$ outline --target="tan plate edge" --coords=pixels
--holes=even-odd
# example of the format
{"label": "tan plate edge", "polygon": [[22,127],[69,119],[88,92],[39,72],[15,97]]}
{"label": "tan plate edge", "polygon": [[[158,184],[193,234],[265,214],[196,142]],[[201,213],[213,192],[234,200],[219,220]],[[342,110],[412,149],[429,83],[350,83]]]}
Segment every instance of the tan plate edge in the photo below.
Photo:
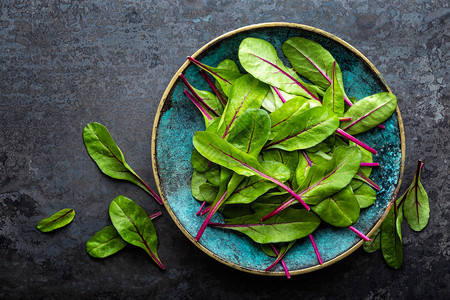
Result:
{"label": "tan plate edge", "polygon": [[[187,60],[178,70],[169,83],[162,97],[155,116],[151,141],[152,165],[155,181],[161,198],[163,199],[164,205],[172,219],[186,237],[205,253],[215,259],[233,268],[254,274],[269,276],[285,276],[285,272],[267,272],[245,268],[239,265],[226,261],[196,241],[178,220],[168,204],[162,193],[160,184],[159,175],[156,166],[156,142],[157,128],[160,120],[162,109],[169,93],[181,73],[191,64]],[[300,29],[316,33],[329,38],[339,43],[347,48],[361,58],[380,79],[388,91],[392,93],[386,82],[380,73],[370,61],[354,47],[337,37],[325,31],[306,25],[283,22],[273,22],[269,23],[263,23],[246,26],[226,33],[214,39],[206,44],[191,56],[196,57],[211,46],[215,44],[223,39],[238,33],[254,29],[273,27],[286,27]],[[401,164],[397,187],[394,192],[389,205],[379,220],[367,235],[370,237],[379,227],[389,212],[401,186],[404,169],[406,149],[404,126],[398,105],[396,109],[400,134],[401,144]],[[340,255],[322,264],[290,272],[291,275],[304,274],[324,268],[341,260],[357,250],[365,242],[362,240]]]}

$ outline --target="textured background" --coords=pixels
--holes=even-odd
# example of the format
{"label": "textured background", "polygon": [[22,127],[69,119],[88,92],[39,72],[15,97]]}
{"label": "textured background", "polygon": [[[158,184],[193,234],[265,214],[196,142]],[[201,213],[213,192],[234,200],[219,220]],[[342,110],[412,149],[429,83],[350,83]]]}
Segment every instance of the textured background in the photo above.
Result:
{"label": "textured background", "polygon": [[[449,171],[449,96],[448,81],[450,9],[447,1],[357,1],[267,1],[93,1],[47,1],[1,0],[0,9],[0,298],[126,298],[169,299],[298,299],[334,298],[345,299],[444,299],[450,295],[449,191],[448,187]],[[87,239],[109,223],[107,209],[112,199],[120,193],[132,198],[150,213],[162,209],[143,191],[129,183],[116,181],[103,175],[86,153],[82,140],[82,128],[89,122],[96,121],[106,125],[124,152],[129,164],[154,187],[151,165],[150,143],[153,121],[160,98],[173,75],[189,55],[211,39],[241,26],[270,21],[294,22],[314,26],[332,33],[353,45],[374,63],[398,98],[406,133],[406,166],[402,193],[411,182],[417,159],[422,158],[425,164],[422,179],[430,197],[431,217],[428,227],[422,233],[414,233],[404,225],[404,266],[399,270],[388,269],[379,253],[369,254],[359,250],[339,263],[318,272],[297,276],[291,279],[262,277],[240,272],[223,265],[205,255],[184,237],[166,213],[155,221],[160,240],[159,254],[168,269],[161,272],[142,250],[129,246],[118,254],[104,260],[91,259],[85,252],[84,246]],[[34,227],[39,220],[64,207],[73,207],[77,214],[73,223],[64,229],[48,234],[39,233]]]}

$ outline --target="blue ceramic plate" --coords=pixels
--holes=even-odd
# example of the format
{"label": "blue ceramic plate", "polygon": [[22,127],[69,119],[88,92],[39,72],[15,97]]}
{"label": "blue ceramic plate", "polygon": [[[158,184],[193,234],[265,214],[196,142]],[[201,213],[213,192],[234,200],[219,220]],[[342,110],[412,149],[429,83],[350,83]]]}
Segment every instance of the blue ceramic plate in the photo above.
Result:
{"label": "blue ceramic plate", "polygon": [[[190,83],[199,89],[209,90],[196,65],[186,62],[175,75],[166,90],[160,104],[154,124],[152,144],[154,174],[161,195],[168,212],[181,230],[193,243],[210,256],[234,268],[257,274],[268,275],[285,275],[280,264],[268,273],[263,270],[274,261],[262,252],[259,246],[248,238],[233,231],[207,228],[199,244],[194,238],[204,218],[194,215],[201,205],[191,196],[190,181],[193,170],[190,161],[193,134],[197,131],[204,130],[204,120],[200,113],[183,93],[184,85],[178,78],[180,73],[184,73]],[[208,65],[215,66],[228,57],[238,63],[238,48],[242,40],[248,37],[262,38],[273,44],[286,65],[290,65],[282,53],[281,46],[288,38],[298,36],[312,40],[322,45],[335,57],[342,71],[347,94],[360,99],[378,92],[390,92],[389,88],[382,77],[370,61],[349,44],[330,34],[308,26],[286,23],[268,23],[244,27],[226,34],[208,43],[192,56]],[[375,128],[366,133],[357,135],[360,139],[379,151],[373,160],[382,166],[372,171],[371,178],[382,188],[377,194],[377,202],[369,208],[362,209],[360,217],[354,227],[370,236],[381,223],[390,208],[390,201],[395,198],[399,188],[403,171],[404,153],[404,135],[399,108],[384,124],[386,129]],[[348,229],[334,228],[324,224],[313,234],[325,264],[319,265],[309,239],[303,239],[297,242],[285,257],[285,262],[292,274],[304,273],[325,267],[345,257],[362,245],[362,240]],[[222,216],[218,213],[211,221],[223,222]]]}

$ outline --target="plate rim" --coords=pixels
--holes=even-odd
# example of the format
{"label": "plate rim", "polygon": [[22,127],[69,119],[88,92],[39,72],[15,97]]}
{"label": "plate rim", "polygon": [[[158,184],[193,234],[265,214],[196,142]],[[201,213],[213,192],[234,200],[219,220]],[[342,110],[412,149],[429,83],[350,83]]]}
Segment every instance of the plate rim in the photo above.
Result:
{"label": "plate rim", "polygon": [[[273,271],[269,272],[261,270],[250,269],[228,261],[222,258],[195,240],[193,236],[189,233],[177,218],[169,205],[162,192],[156,162],[156,139],[158,126],[160,122],[163,108],[169,94],[179,76],[191,63],[187,59],[174,75],[165,90],[160,102],[155,116],[152,133],[151,146],[151,156],[153,173],[155,181],[159,194],[163,201],[165,207],[173,221],[181,231],[192,243],[209,256],[226,265],[235,269],[254,274],[268,276],[285,276],[284,271]],[[228,32],[217,37],[204,45],[193,54],[192,57],[197,57],[212,46],[224,39],[239,33],[256,29],[276,27],[285,27],[304,30],[324,36],[342,45],[360,58],[368,66],[370,70],[376,74],[390,94],[392,92],[382,75],[370,61],[364,55],[351,45],[338,37],[323,30],[308,25],[285,22],[271,22],[248,25]],[[400,111],[397,104],[395,111],[396,111],[401,143],[401,156],[400,169],[397,186],[392,196],[386,209],[378,221],[372,228],[367,235],[369,237],[379,228],[389,212],[397,196],[401,186],[404,171],[406,147],[404,127]],[[325,268],[343,259],[355,251],[363,245],[364,241],[362,240],[343,253],[330,260],[318,265],[297,270],[290,271],[290,275],[297,275],[311,272]]]}

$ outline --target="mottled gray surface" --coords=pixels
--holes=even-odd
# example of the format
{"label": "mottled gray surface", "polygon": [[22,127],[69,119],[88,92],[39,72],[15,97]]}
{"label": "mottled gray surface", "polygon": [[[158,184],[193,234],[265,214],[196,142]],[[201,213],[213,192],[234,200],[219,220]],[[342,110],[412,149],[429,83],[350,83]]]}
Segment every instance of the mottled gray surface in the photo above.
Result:
{"label": "mottled gray surface", "polygon": [[[220,5],[212,1],[93,1],[46,1],[2,0],[0,8],[0,298],[70,298],[225,299],[307,299],[328,298],[351,299],[445,299],[450,295],[449,191],[448,187],[449,109],[449,6],[447,1],[340,1],[264,1],[221,1]],[[405,264],[398,271],[387,268],[379,253],[367,254],[359,250],[344,260],[324,270],[290,279],[262,277],[240,272],[225,266],[206,256],[183,236],[166,213],[155,221],[161,242],[159,253],[168,270],[160,271],[141,249],[130,247],[105,260],[91,259],[84,251],[85,240],[109,223],[107,209],[111,200],[120,193],[136,200],[150,213],[162,209],[145,192],[128,183],[116,181],[103,175],[86,153],[81,135],[86,122],[97,121],[107,126],[125,153],[128,163],[154,187],[151,165],[150,144],[153,121],[160,98],[173,75],[188,55],[216,36],[245,25],[272,21],[283,21],[307,24],[333,33],[356,47],[374,63],[398,98],[405,126],[407,157],[402,193],[411,182],[418,157],[424,159],[423,183],[430,197],[431,217],[428,227],[422,233],[414,233],[403,224]],[[73,207],[77,214],[72,225],[53,233],[44,234],[35,230],[36,223],[45,216],[65,207]]]}

